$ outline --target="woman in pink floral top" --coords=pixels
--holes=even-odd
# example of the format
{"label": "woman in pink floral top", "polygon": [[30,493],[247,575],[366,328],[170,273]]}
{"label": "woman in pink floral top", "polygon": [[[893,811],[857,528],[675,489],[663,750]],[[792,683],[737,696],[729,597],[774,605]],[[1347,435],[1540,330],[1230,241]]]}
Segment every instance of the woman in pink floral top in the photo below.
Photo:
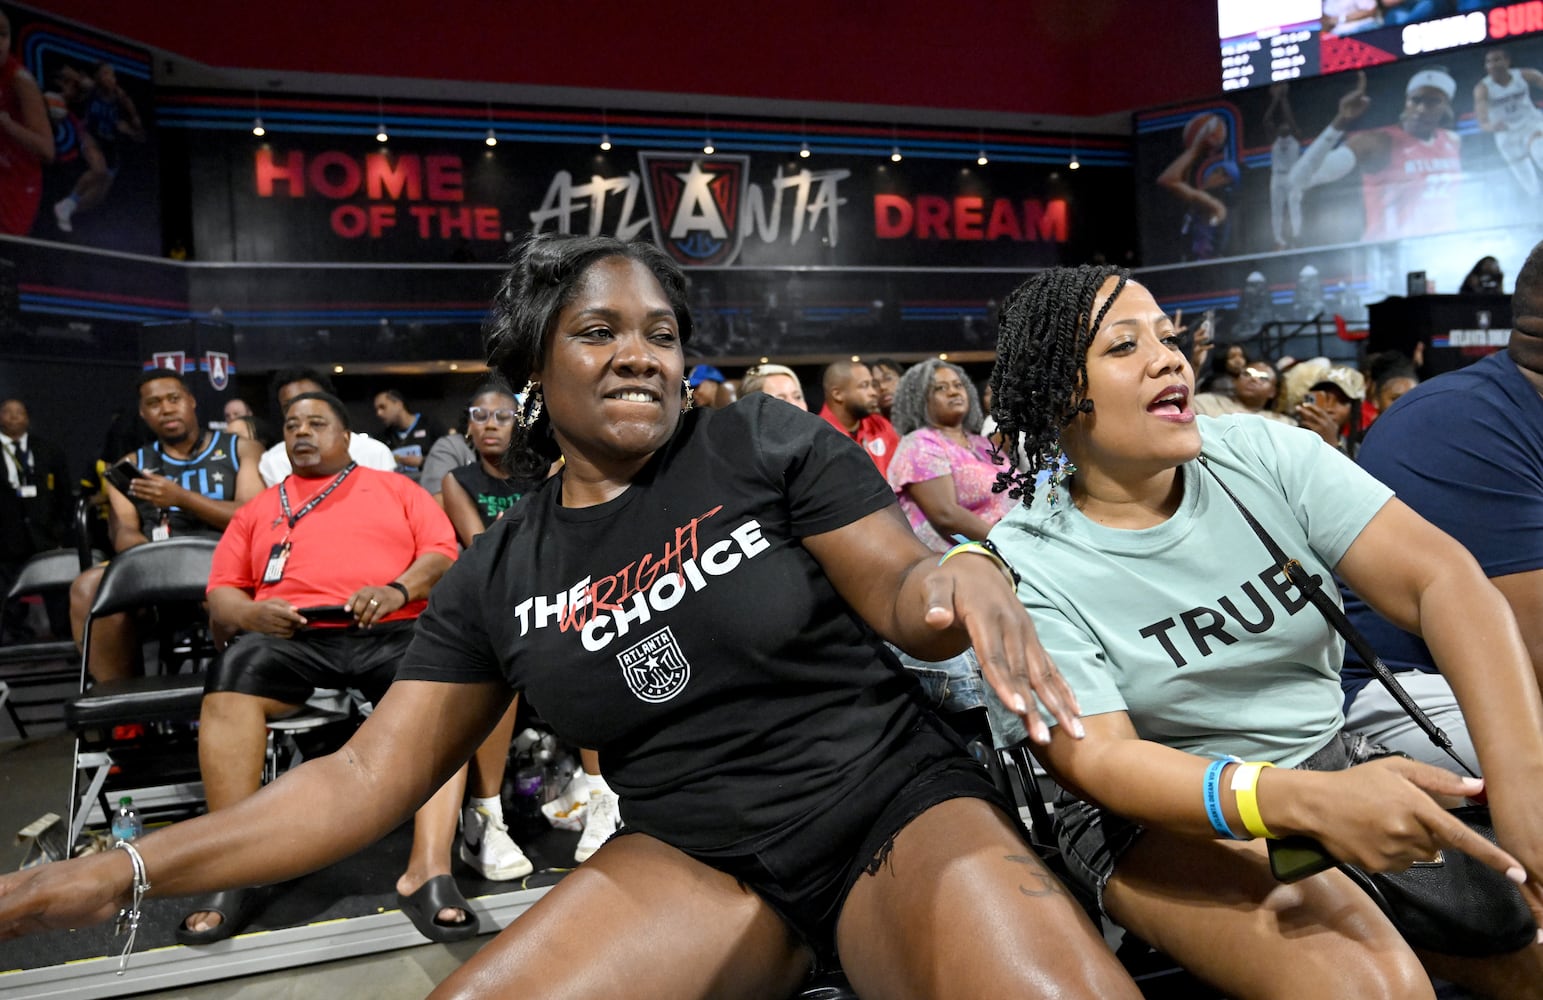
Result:
{"label": "woman in pink floral top", "polygon": [[929,359],[910,368],[902,377],[896,392],[892,420],[903,437],[888,469],[888,478],[915,533],[925,544],[940,552],[952,547],[954,534],[984,540],[991,527],[1004,516],[1014,502],[1004,493],[992,492],[997,474],[1007,468],[1006,461],[993,458],[991,443],[979,433],[984,415],[975,389],[960,367],[938,359]]}

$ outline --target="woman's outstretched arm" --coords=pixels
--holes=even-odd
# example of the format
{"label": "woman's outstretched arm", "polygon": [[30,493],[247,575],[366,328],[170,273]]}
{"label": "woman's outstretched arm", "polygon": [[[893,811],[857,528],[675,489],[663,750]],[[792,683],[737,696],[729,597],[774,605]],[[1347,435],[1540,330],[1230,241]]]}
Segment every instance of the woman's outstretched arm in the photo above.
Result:
{"label": "woman's outstretched arm", "polygon": [[1004,571],[991,559],[975,553],[960,554],[940,565],[940,557],[917,539],[897,506],[890,505],[836,530],[805,538],[803,542],[845,600],[880,635],[918,658],[938,662],[973,646],[985,677],[1005,704],[1023,715],[1030,734],[1038,743],[1049,737],[1045,724],[1033,708],[1035,695],[1067,731],[1080,732],[1079,710],[1072,692],[1040,644],[1032,624]]}
{"label": "woman's outstretched arm", "polygon": [[[393,684],[370,717],[340,751],[303,764],[238,805],[169,827],[136,841],[155,895],[180,895],[284,880],[321,868],[376,841],[409,817],[474,751],[503,712],[512,694],[496,682],[469,684],[405,681]],[[129,899],[133,871],[126,851],[110,851],[86,858],[50,864],[0,877],[0,940],[46,929],[82,926],[112,917]]]}

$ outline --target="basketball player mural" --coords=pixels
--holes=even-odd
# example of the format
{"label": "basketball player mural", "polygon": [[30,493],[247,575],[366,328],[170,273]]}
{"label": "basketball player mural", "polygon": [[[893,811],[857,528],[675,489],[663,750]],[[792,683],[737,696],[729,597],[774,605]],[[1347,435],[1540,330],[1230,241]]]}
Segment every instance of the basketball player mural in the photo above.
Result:
{"label": "basketball player mural", "polygon": [[1301,191],[1340,179],[1359,167],[1365,215],[1364,240],[1374,241],[1453,231],[1457,228],[1457,201],[1462,177],[1459,138],[1451,129],[1456,82],[1445,69],[1431,68],[1414,73],[1406,84],[1404,105],[1397,124],[1345,134],[1345,129],[1362,117],[1371,104],[1364,71],[1358,73],[1356,85],[1341,98],[1335,118],[1303,153],[1288,175],[1289,185]]}
{"label": "basketball player mural", "polygon": [[1532,68],[1512,69],[1510,57],[1504,48],[1495,48],[1486,53],[1484,61],[1486,74],[1474,88],[1475,117],[1483,130],[1493,134],[1497,148],[1526,194],[1539,194],[1539,173],[1543,168],[1543,115],[1532,100],[1531,87],[1543,88],[1543,72]]}
{"label": "basketball player mural", "polygon": [[1183,150],[1157,178],[1157,184],[1185,204],[1185,212],[1180,231],[1182,259],[1186,261],[1208,260],[1228,253],[1232,211],[1238,191],[1239,171],[1229,151],[1229,132],[1225,118],[1214,112],[1204,112],[1189,119],[1183,131]]}

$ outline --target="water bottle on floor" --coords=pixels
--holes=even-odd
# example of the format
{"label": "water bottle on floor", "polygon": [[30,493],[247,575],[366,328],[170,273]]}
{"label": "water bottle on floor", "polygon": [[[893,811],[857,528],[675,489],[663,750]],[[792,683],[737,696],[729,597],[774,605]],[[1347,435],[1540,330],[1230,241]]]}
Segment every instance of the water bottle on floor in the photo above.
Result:
{"label": "water bottle on floor", "polygon": [[122,796],[119,801],[119,806],[112,819],[111,830],[115,843],[136,840],[143,832],[143,822],[133,806],[131,796]]}

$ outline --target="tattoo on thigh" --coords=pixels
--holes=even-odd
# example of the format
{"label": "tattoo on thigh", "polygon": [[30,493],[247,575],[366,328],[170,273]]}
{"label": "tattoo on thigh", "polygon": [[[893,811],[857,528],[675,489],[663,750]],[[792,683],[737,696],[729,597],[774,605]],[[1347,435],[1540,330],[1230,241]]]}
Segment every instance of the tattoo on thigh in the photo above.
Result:
{"label": "tattoo on thigh", "polygon": [[1010,862],[1025,866],[1028,870],[1025,877],[1032,880],[1031,884],[1020,884],[1019,889],[1020,893],[1026,896],[1037,898],[1061,895],[1065,895],[1065,890],[1059,882],[1044,866],[1038,858],[1032,855],[1008,855],[1003,858]]}

